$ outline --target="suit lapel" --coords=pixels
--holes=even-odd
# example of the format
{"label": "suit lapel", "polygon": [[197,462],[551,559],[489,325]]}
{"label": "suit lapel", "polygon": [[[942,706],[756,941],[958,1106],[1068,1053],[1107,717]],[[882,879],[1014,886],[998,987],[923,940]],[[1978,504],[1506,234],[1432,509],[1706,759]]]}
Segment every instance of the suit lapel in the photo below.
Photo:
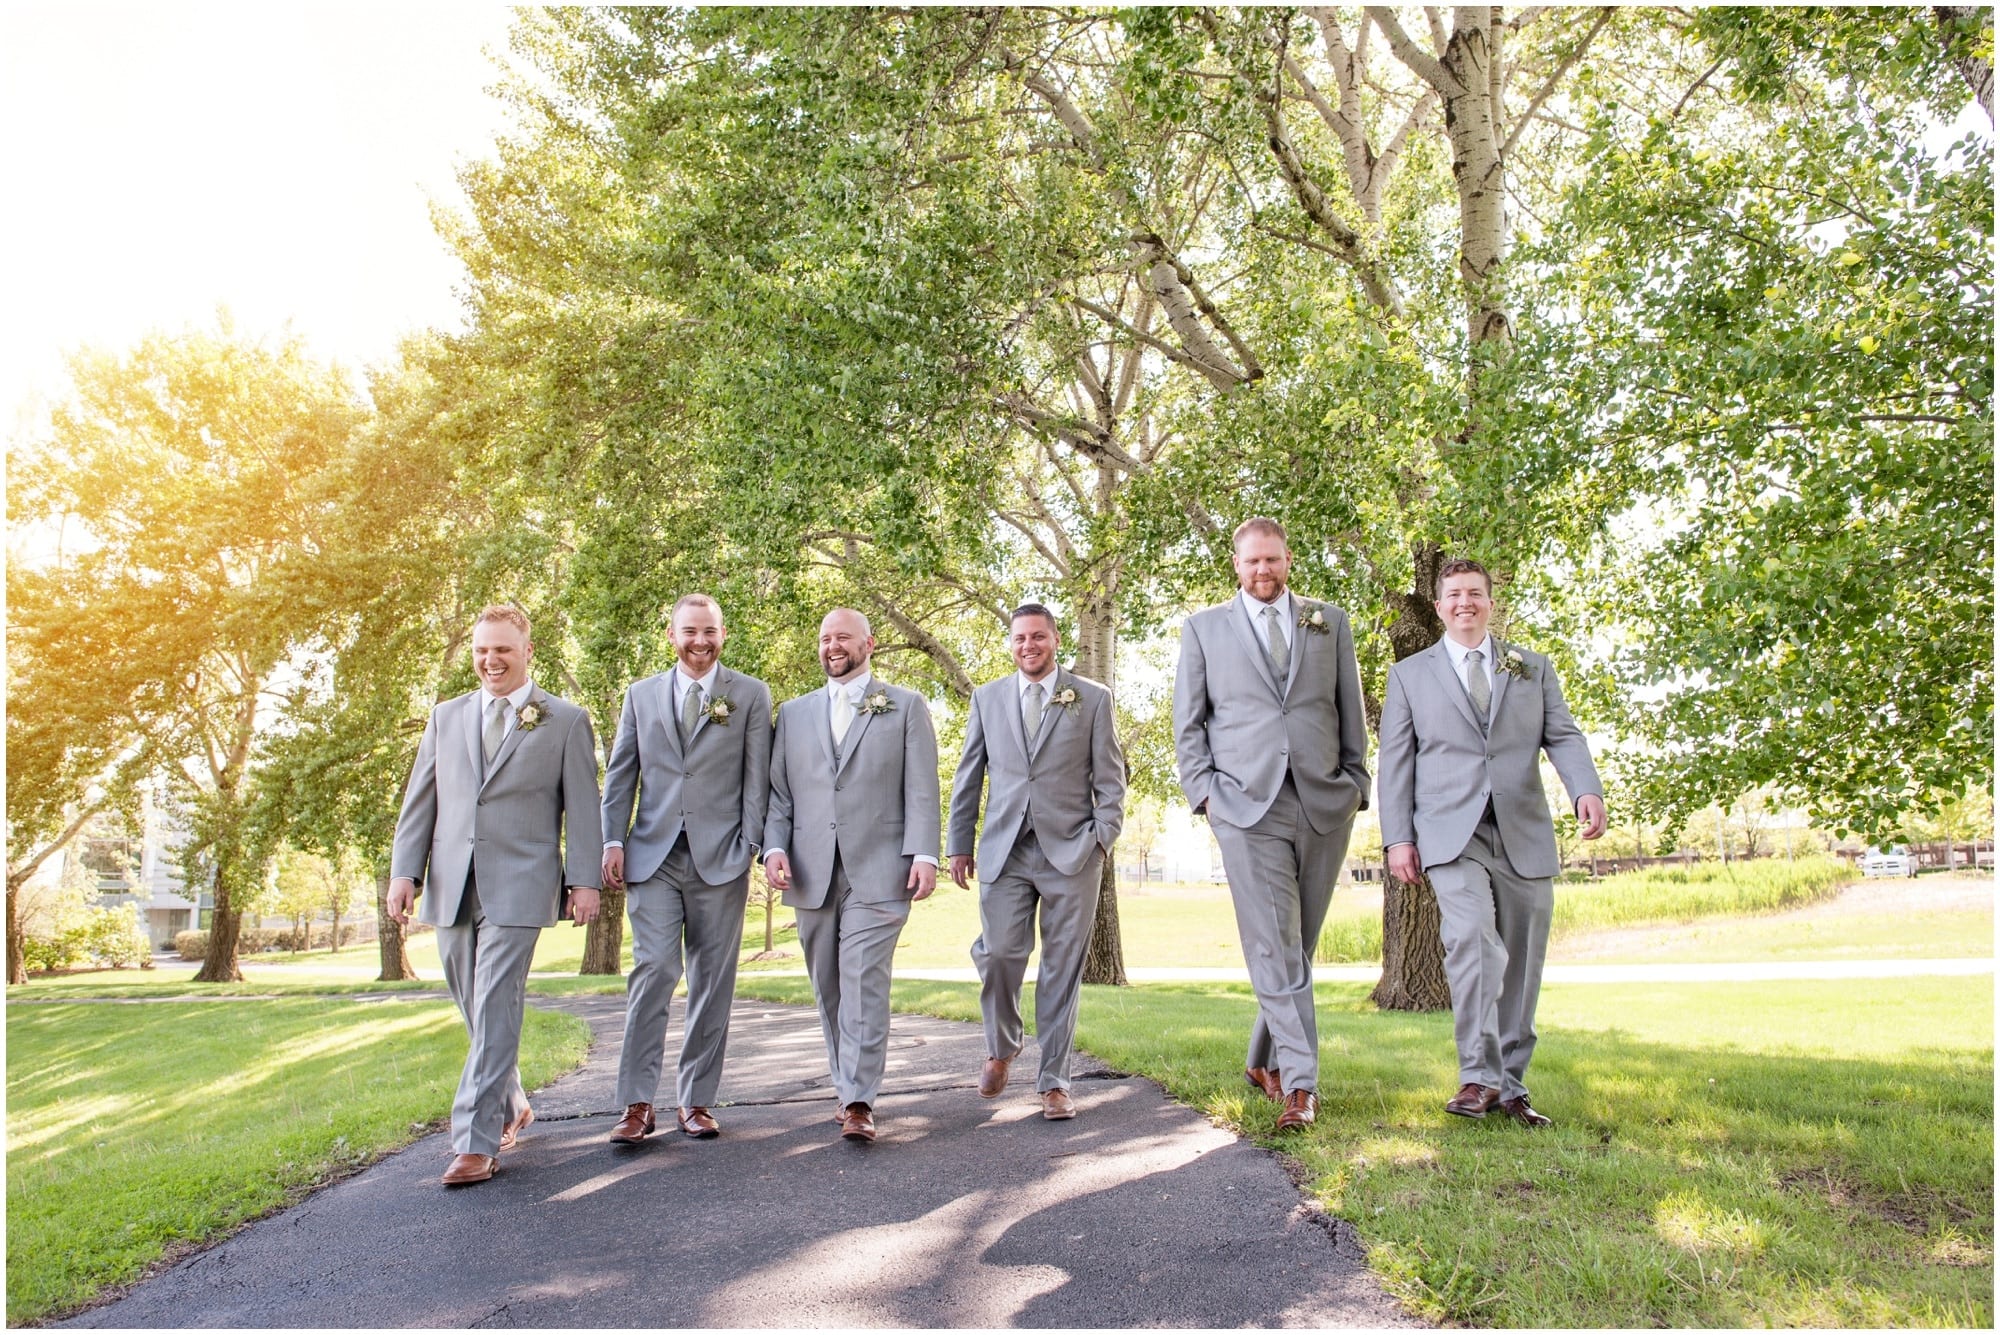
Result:
{"label": "suit lapel", "polygon": [[1441,687],[1467,722],[1477,731],[1482,730],[1463,682],[1453,668],[1451,657],[1442,639],[1426,651]]}
{"label": "suit lapel", "polygon": [[1494,684],[1490,702],[1488,726],[1490,730],[1497,718],[1513,675],[1499,669],[1505,660],[1506,648],[1496,637],[1490,637],[1494,656],[1493,671]]}
{"label": "suit lapel", "polygon": [[1020,754],[1024,757],[1030,756],[1030,741],[1025,734],[1025,725],[1022,717],[1019,678],[1017,673],[1001,680],[1002,689],[994,693],[1005,718],[1003,725],[1016,742]]}
{"label": "suit lapel", "polygon": [[[493,761],[487,768],[482,788],[489,785],[519,747],[525,731],[517,715],[514,725],[505,738]],[[545,722],[548,714],[547,699],[539,690],[532,690],[522,710],[532,707],[539,707],[542,717],[537,723]]]}
{"label": "suit lapel", "polygon": [[[844,771],[856,753],[874,715],[864,711],[866,698],[882,688],[879,681],[870,677],[870,690],[864,691],[863,704],[857,705],[855,716],[849,727],[837,756],[834,771],[836,778]],[[827,736],[831,739],[830,720]]]}
{"label": "suit lapel", "polygon": [[1294,626],[1288,665],[1289,669],[1283,693],[1283,698],[1288,698],[1291,689],[1298,679],[1309,642],[1318,636],[1306,627],[1297,624],[1298,619],[1312,608],[1318,605],[1293,595]]}
{"label": "suit lapel", "polygon": [[[712,718],[705,708],[697,717],[696,723],[687,740],[687,750],[691,751],[695,740],[710,723]],[[709,698],[711,702],[726,695],[725,687],[730,675],[727,669],[718,668],[714,681],[714,689]],[[674,731],[678,732],[677,724]]]}
{"label": "suit lapel", "polygon": [[1235,632],[1245,652],[1266,684],[1282,698],[1283,690],[1272,669],[1267,650],[1258,638],[1256,629],[1240,597],[1225,605],[1225,617]]}
{"label": "suit lapel", "polygon": [[477,688],[470,696],[463,697],[462,722],[458,724],[463,730],[464,740],[472,774],[479,777],[483,785],[487,767],[483,759],[482,729],[485,692]]}
{"label": "suit lapel", "polygon": [[678,669],[671,669],[656,678],[658,686],[658,702],[657,713],[664,746],[669,756],[677,763],[683,759],[683,749],[674,705],[675,697],[675,675]]}
{"label": "suit lapel", "polygon": [[830,728],[830,701],[824,688],[814,691],[796,703],[801,704],[811,716],[806,725],[817,741],[829,774],[835,773],[837,768]]}
{"label": "suit lapel", "polygon": [[[1055,703],[1055,698],[1064,686],[1064,673],[1059,667],[1047,681],[1047,694],[1039,729],[1035,738],[1029,740],[1027,754],[1031,761],[1035,758],[1058,723],[1057,716],[1065,711]],[[1016,709],[1017,725],[1024,729],[1024,725],[1018,723],[1020,711]]]}

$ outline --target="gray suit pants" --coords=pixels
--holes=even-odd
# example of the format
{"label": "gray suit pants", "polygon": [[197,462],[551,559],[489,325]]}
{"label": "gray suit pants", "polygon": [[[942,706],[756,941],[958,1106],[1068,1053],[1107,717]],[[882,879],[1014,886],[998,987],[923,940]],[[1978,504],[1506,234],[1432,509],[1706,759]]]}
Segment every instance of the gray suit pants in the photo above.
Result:
{"label": "gray suit pants", "polygon": [[1102,852],[1075,875],[1065,875],[1048,861],[1037,838],[1030,832],[1018,837],[1002,871],[979,886],[981,934],[970,949],[981,980],[981,1005],[988,1055],[1012,1059],[1024,1049],[1024,1035],[1019,1000],[1029,956],[1035,945],[1037,908],[1040,916],[1041,950],[1035,993],[1036,1032],[1040,1054],[1038,1091],[1069,1088],[1068,1069],[1078,1011],[1081,976],[1099,894]]}
{"label": "gray suit pants", "polygon": [[1239,827],[1211,817],[1211,826],[1221,851],[1248,971],[1260,1007],[1246,1056],[1246,1066],[1278,1069],[1286,1092],[1318,1089],[1318,1047],[1312,959],[1348,843],[1352,822],[1322,836],[1307,821],[1293,783],[1288,774],[1268,811],[1254,827]]}
{"label": "gray suit pants", "polygon": [[455,924],[437,928],[440,961],[448,988],[467,1026],[471,1043],[450,1114],[453,1152],[497,1155],[502,1130],[529,1106],[518,1071],[518,1058],[525,1007],[526,981],[542,928],[501,926],[487,921],[474,884],[469,876]]}
{"label": "gray suit pants", "polygon": [[1537,1040],[1534,1019],[1553,908],[1553,883],[1551,878],[1523,878],[1514,873],[1489,810],[1458,859],[1427,869],[1440,907],[1446,970],[1453,1004],[1454,1034],[1460,1062],[1460,1081],[1500,1089],[1505,1100],[1527,1094],[1524,1077]]}
{"label": "gray suit pants", "polygon": [[910,901],[856,902],[844,867],[836,861],[823,907],[795,910],[799,938],[818,1007],[833,1085],[841,1104],[858,1103],[873,1105],[879,1094],[885,1068],[890,1019],[890,988],[894,949],[911,909]]}
{"label": "gray suit pants", "polygon": [[677,1082],[677,1100],[680,1107],[709,1107],[716,1102],[724,1059],[748,890],[748,872],[724,884],[707,884],[699,877],[684,837],[677,842],[653,877],[630,887],[625,901],[633,932],[634,967],[628,981],[628,1011],[619,1066],[617,1103],[655,1103],[662,1069],[671,1002],[685,962],[688,994]]}

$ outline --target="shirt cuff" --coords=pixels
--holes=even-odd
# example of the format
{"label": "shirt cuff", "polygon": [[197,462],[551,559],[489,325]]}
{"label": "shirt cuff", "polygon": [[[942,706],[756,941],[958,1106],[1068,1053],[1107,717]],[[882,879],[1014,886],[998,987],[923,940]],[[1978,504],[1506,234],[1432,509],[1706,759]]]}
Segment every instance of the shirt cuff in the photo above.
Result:
{"label": "shirt cuff", "polygon": [[622,849],[624,845],[622,840],[606,840],[603,844],[604,850],[617,849]]}
{"label": "shirt cuff", "polygon": [[762,850],[762,857],[767,866],[772,857],[783,854],[787,851],[782,847],[770,847]]}
{"label": "shirt cuff", "polygon": [[938,858],[934,856],[926,854],[918,854],[913,856],[915,861],[928,864],[934,868],[938,868],[940,864]]}

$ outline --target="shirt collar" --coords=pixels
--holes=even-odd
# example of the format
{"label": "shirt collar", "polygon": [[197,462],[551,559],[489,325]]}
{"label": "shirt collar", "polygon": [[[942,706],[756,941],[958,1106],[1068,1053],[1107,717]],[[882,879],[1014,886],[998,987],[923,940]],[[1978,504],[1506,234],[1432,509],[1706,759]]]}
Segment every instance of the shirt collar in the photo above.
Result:
{"label": "shirt collar", "polygon": [[1484,667],[1490,671],[1494,668],[1495,656],[1492,637],[1489,631],[1479,644],[1472,646],[1464,646],[1448,635],[1443,639],[1453,668],[1459,675],[1463,675],[1466,656],[1476,649],[1485,655],[1482,661]]}
{"label": "shirt collar", "polygon": [[845,683],[830,680],[826,683],[829,701],[845,693],[851,701],[857,704],[862,701],[872,680],[872,672],[866,670],[861,674]]}
{"label": "shirt collar", "polygon": [[1039,685],[1052,695],[1060,672],[1059,666],[1052,666],[1039,682],[1032,682],[1024,673],[1017,670],[1016,676],[1017,686],[1017,694],[1024,697],[1030,685]]}
{"label": "shirt collar", "polygon": [[489,693],[481,692],[485,697],[482,703],[482,713],[492,708],[492,702],[497,698],[503,698],[508,701],[514,713],[518,713],[533,693],[533,684],[531,680],[504,697],[494,697]]}
{"label": "shirt collar", "polygon": [[677,664],[673,670],[676,698],[683,696],[690,684],[699,686],[705,694],[712,695],[715,680],[720,669],[719,661],[700,678],[690,680],[685,674],[685,668]]}
{"label": "shirt collar", "polygon": [[1262,613],[1267,606],[1276,608],[1284,625],[1292,625],[1293,600],[1288,587],[1281,591],[1277,599],[1268,605],[1253,598],[1245,591],[1239,590],[1239,600],[1254,626],[1261,632],[1263,627]]}

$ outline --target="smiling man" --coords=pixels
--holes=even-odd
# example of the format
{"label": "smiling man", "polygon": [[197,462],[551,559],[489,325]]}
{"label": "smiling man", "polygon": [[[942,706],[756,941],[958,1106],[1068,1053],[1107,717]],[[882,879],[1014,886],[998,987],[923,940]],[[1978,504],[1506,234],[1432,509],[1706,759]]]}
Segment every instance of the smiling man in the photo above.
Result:
{"label": "smiling man", "polygon": [[1545,657],[1498,640],[1487,632],[1493,609],[1490,575],[1480,564],[1461,558],[1440,568],[1435,606],[1447,634],[1436,644],[1394,665],[1389,674],[1379,733],[1381,820],[1388,871],[1412,884],[1428,875],[1440,908],[1461,1086],[1444,1110],[1455,1115],[1483,1119],[1494,1107],[1531,1129],[1552,1121],[1532,1107],[1524,1078],[1536,1041],[1534,1017],[1553,906],[1553,878],[1561,868],[1539,764],[1545,750],[1570,796],[1586,840],[1602,836],[1608,816],[1586,740],[1569,713],[1553,667]]}
{"label": "smiling man", "polygon": [[[1075,1116],[1068,1073],[1084,960],[1097,905],[1102,866],[1122,826],[1126,776],[1108,689],[1057,666],[1055,616],[1041,603],[1019,606],[1011,616],[1009,649],[1019,671],[973,691],[963,754],[953,782],[947,845],[952,879],[963,889],[979,862],[989,869],[979,888],[981,934],[970,950],[979,972],[987,1054],[978,1088],[983,1097],[996,1098],[1008,1083],[1009,1064],[1025,1046],[1019,998],[1039,919],[1041,950],[1035,995],[1039,1065],[1037,1087],[1046,1120],[1067,1120]],[[982,788],[987,790],[984,827],[978,825]]]}
{"label": "smiling man", "polygon": [[1181,787],[1192,810],[1207,817],[1220,848],[1258,1011],[1248,1050],[1245,1079],[1283,1106],[1276,1127],[1292,1132],[1316,1120],[1319,1066],[1312,959],[1357,812],[1367,805],[1366,732],[1355,654],[1347,615],[1334,605],[1294,597],[1287,588],[1291,559],[1285,531],[1275,520],[1254,516],[1234,532],[1233,566],[1241,592],[1227,603],[1195,613],[1183,623],[1174,697],[1174,720]]}
{"label": "smiling man", "polygon": [[877,1133],[874,1111],[886,1065],[893,952],[914,900],[924,899],[935,889],[940,825],[937,743],[924,697],[873,677],[870,664],[875,641],[866,618],[851,609],[835,609],[822,622],[818,651],[827,686],[787,702],[779,709],[772,754],[766,876],[796,914],[799,937],[820,1017],[844,1139],[872,1143]]}
{"label": "smiling man", "polygon": [[572,920],[585,925],[597,915],[601,855],[596,755],[588,712],[537,688],[528,677],[533,651],[526,615],[511,606],[489,606],[480,613],[472,632],[473,665],[481,687],[434,707],[423,735],[397,825],[385,911],[404,924],[421,889],[420,920],[436,927],[442,972],[470,1034],[470,1047],[451,1111],[453,1159],[442,1179],[448,1187],[484,1182],[497,1170],[497,1157],[534,1118],[517,1069],[528,970],[541,930],[559,920],[565,885]]}
{"label": "smiling man", "polygon": [[654,1110],[672,998],[685,961],[688,991],[677,1082],[677,1125],[689,1138],[712,1139],[721,1130],[712,1113],[723,1067],[751,863],[763,839],[772,733],[770,692],[763,682],[720,665],[726,631],[719,605],[704,593],[681,597],[670,616],[676,668],[635,682],[628,690],[604,783],[604,883],[628,888],[626,903],[633,930],[634,967],[628,981],[628,1012],[619,1067],[617,1099],[626,1110],[608,1137],[615,1144],[638,1144],[657,1128]]}

